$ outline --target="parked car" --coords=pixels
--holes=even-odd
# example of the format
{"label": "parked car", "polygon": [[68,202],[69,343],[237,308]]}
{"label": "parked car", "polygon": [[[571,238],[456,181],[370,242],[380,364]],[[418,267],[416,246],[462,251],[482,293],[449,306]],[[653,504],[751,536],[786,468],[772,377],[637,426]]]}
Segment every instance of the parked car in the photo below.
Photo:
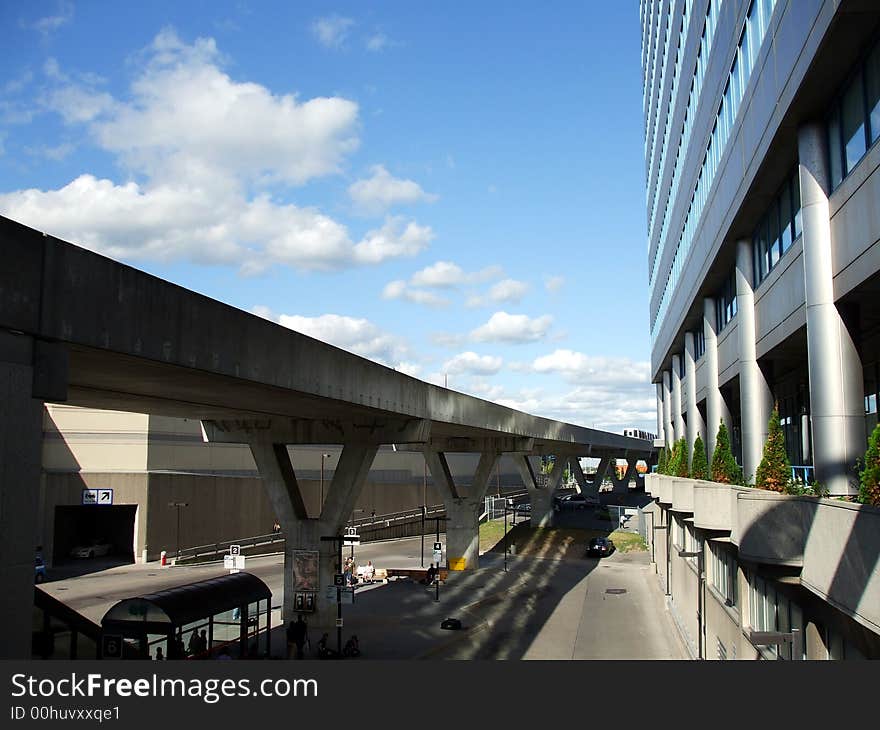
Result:
{"label": "parked car", "polygon": [[47,578],[47,573],[45,564],[42,557],[38,555],[35,559],[35,583],[40,583],[44,582]]}
{"label": "parked car", "polygon": [[514,505],[513,510],[517,513],[531,513],[531,502],[525,502],[518,504]]}
{"label": "parked car", "polygon": [[587,549],[587,554],[590,556],[594,556],[603,557],[611,554],[615,549],[613,541],[611,539],[604,537],[596,537],[591,539]]}
{"label": "parked car", "polygon": [[109,554],[112,549],[112,545],[103,538],[96,538],[86,543],[75,547],[71,550],[70,555],[76,558],[91,558],[105,556]]}
{"label": "parked car", "polygon": [[599,502],[597,498],[593,495],[588,495],[581,493],[575,493],[556,497],[554,500],[554,506],[557,511],[569,509],[584,509],[598,506]]}

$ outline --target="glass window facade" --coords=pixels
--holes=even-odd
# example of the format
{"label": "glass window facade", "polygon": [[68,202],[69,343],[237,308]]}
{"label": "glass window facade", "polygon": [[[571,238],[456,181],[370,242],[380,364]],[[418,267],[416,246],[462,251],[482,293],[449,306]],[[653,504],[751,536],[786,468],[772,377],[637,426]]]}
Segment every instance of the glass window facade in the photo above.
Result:
{"label": "glass window facade", "polygon": [[798,174],[796,166],[774,197],[773,201],[757,226],[753,235],[753,249],[754,281],[756,287],[766,278],[775,265],[802,233],[801,224],[801,215]]}
{"label": "glass window facade", "polygon": [[721,332],[733,318],[736,314],[737,310],[735,275],[735,270],[732,270],[725,283],[717,293],[715,298],[716,304],[716,327],[718,332]]}
{"label": "glass window facade", "polygon": [[827,122],[829,165],[832,189],[836,188],[865,155],[870,146],[880,138],[880,42],[876,42],[844,87],[829,112]]}

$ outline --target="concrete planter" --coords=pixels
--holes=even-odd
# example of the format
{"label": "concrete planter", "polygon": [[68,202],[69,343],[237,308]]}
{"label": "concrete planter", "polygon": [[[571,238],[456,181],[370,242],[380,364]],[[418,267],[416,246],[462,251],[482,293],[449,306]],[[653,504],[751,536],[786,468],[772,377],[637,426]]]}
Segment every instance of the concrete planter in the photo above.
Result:
{"label": "concrete planter", "polygon": [[816,503],[804,553],[800,583],[875,632],[880,634],[880,509],[828,499],[818,499]]}
{"label": "concrete planter", "polygon": [[699,480],[695,484],[693,501],[694,523],[695,527],[705,529],[729,531],[733,530],[736,512],[736,500],[739,493],[751,491],[747,488],[714,482]]}
{"label": "concrete planter", "polygon": [[673,477],[662,475],[659,478],[659,489],[655,496],[657,496],[660,503],[665,504],[672,504],[673,498]]}
{"label": "concrete planter", "polygon": [[655,473],[645,474],[644,484],[645,486],[645,492],[650,496],[654,497],[658,496],[659,490],[659,481],[660,475]]}
{"label": "concrete planter", "polygon": [[672,510],[676,512],[687,513],[692,513],[694,509],[694,489],[696,482],[690,479],[674,478],[672,481]]}
{"label": "concrete planter", "polygon": [[741,558],[761,563],[802,567],[806,543],[818,504],[816,498],[798,497],[757,490],[737,494],[735,523],[730,539],[738,545]]}

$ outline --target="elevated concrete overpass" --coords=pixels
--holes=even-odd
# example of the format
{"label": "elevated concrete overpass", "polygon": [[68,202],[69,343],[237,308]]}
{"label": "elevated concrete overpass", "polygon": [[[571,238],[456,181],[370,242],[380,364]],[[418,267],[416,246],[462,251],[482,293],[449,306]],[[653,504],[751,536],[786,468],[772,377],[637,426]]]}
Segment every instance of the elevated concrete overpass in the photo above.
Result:
{"label": "elevated concrete overpass", "polygon": [[[296,573],[294,551],[318,551],[321,589],[335,572],[335,548],[319,538],[341,534],[379,445],[391,443],[423,451],[434,478],[446,494],[448,555],[457,568],[477,567],[477,510],[500,454],[513,454],[533,501],[533,519],[546,524],[552,518],[551,496],[569,460],[582,487],[598,488],[610,458],[649,459],[654,446],[649,442],[542,418],[424,382],[86,250],[0,217],[0,506],[0,570],[7,593],[0,616],[0,657],[29,657],[28,639],[33,589],[33,538],[38,509],[42,403],[47,402],[201,419],[206,440],[248,443],[286,536],[285,616],[291,615],[295,590],[307,576]],[[339,444],[344,449],[319,515],[307,514],[286,449],[287,444]],[[470,485],[454,484],[444,457],[447,452],[479,452],[479,464]],[[546,480],[535,475],[527,455],[556,455],[556,466]],[[576,460],[579,456],[599,457],[601,466],[592,485],[586,482]],[[331,626],[335,613],[319,589],[315,626]]]}

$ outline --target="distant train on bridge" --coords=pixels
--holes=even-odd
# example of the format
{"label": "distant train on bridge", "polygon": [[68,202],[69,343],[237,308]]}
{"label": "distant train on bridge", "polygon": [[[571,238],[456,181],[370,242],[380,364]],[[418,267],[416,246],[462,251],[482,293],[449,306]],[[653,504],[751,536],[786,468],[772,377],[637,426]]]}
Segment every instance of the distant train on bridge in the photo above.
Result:
{"label": "distant train on bridge", "polygon": [[656,438],[656,434],[642,430],[632,428],[628,428],[623,430],[623,435],[629,437],[652,441]]}

